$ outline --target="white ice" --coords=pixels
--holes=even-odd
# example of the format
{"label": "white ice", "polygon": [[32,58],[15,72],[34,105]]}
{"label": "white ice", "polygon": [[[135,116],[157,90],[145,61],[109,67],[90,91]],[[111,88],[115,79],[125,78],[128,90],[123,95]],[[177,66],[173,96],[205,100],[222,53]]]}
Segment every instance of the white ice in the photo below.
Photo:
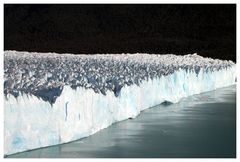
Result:
{"label": "white ice", "polygon": [[174,103],[178,102],[181,98],[200,93],[235,84],[235,63],[227,68],[223,68],[219,70],[207,71],[201,67],[198,75],[193,71],[187,71],[181,68],[168,75],[157,78],[147,80],[143,80],[139,87],[135,84],[130,86],[124,85],[117,98],[112,91],[107,91],[106,95],[99,93],[95,93],[93,89],[87,89],[83,87],[77,87],[75,91],[69,85],[65,85],[61,94],[52,105],[48,102],[42,100],[34,95],[22,93],[17,98],[8,93],[4,100],[4,154],[7,155],[37,148],[60,144],[83,138],[93,134],[100,130],[105,128],[116,122],[135,117],[143,110],[154,106],[166,101]]}

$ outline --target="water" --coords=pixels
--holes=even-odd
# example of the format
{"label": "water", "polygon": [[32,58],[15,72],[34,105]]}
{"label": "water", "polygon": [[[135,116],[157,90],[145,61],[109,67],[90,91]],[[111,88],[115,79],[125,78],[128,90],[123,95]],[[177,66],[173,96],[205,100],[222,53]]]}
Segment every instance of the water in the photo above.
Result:
{"label": "water", "polygon": [[130,120],[126,120],[115,124],[87,138],[65,144],[39,149],[16,154],[8,157],[17,158],[85,158],[108,157],[115,158],[122,157],[126,158],[137,157],[220,157],[236,157],[236,85],[225,88],[219,89],[215,91],[204,93],[186,98],[182,99],[178,104],[162,104],[150,109],[145,110],[137,118]]}

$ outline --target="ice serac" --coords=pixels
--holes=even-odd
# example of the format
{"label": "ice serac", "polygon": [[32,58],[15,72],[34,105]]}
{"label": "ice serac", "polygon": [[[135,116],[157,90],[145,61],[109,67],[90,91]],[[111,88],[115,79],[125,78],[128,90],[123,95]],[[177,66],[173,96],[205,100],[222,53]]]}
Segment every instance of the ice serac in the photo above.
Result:
{"label": "ice serac", "polygon": [[167,101],[174,103],[179,101],[181,98],[200,93],[235,84],[235,64],[230,61],[225,61],[208,58],[204,58],[195,54],[182,56],[170,55],[127,54],[109,55],[78,55],[47,53],[34,53],[11,51],[4,51],[4,58],[4,154],[7,155],[37,148],[60,144],[83,138],[93,134],[98,131],[109,126],[113,123],[135,117],[143,110],[161,103]]}

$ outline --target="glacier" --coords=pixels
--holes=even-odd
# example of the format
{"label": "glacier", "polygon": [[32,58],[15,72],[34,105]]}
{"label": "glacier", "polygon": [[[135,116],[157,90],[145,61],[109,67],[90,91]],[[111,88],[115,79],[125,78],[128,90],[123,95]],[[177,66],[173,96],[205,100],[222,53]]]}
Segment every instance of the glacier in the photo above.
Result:
{"label": "glacier", "polygon": [[143,110],[157,105],[167,101],[174,103],[179,102],[181,98],[200,93],[235,84],[236,76],[236,65],[231,61],[221,60],[202,57],[196,54],[191,54],[180,56],[169,54],[164,55],[150,54],[111,54],[81,55],[8,51],[4,51],[4,154],[8,155],[28,150],[49,146],[70,142],[93,134],[102,129],[106,128],[116,122],[136,117]]}

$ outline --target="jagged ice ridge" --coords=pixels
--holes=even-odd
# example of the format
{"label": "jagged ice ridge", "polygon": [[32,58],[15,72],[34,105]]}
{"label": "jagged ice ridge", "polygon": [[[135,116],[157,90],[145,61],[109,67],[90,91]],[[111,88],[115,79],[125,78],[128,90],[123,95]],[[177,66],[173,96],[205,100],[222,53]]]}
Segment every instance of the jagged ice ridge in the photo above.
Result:
{"label": "jagged ice ridge", "polygon": [[157,78],[171,74],[180,69],[196,72],[196,76],[202,68],[205,72],[226,69],[234,64],[232,61],[226,61],[216,60],[208,58],[204,58],[196,54],[181,56],[172,55],[136,54],[118,54],[96,55],[76,55],[48,53],[32,53],[9,51],[4,52],[5,59],[4,68],[4,93],[7,94],[9,93],[17,97],[21,91],[27,94],[32,94],[43,99],[51,103],[55,102],[57,97],[61,95],[62,90],[65,85],[70,85],[74,90],[77,87],[91,88],[97,93],[101,93],[105,96],[107,91],[113,91],[116,97],[118,96],[123,86],[130,86],[133,84],[140,85],[142,81]]}

